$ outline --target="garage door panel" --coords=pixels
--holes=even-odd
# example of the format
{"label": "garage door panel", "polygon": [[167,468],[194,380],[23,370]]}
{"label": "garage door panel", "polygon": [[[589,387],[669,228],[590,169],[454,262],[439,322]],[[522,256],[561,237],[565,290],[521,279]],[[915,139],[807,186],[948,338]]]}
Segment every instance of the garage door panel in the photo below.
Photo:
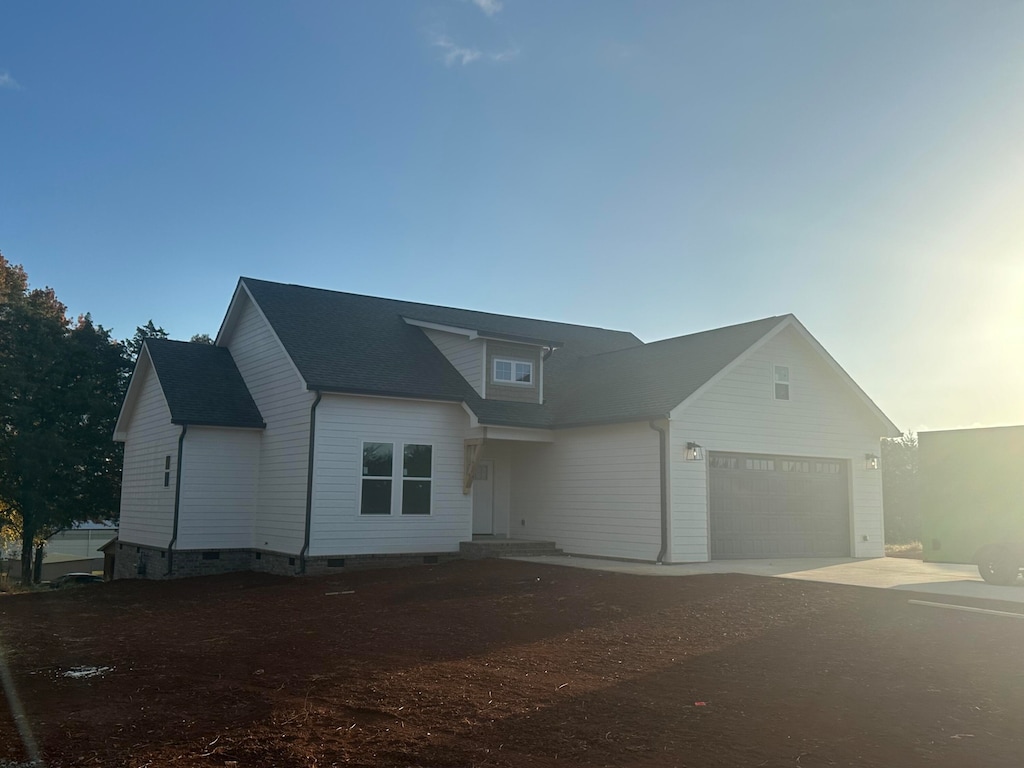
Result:
{"label": "garage door panel", "polygon": [[849,504],[845,462],[818,458],[712,453],[709,458],[709,503],[711,530],[711,555],[713,559],[819,556],[846,556],[850,555]]}

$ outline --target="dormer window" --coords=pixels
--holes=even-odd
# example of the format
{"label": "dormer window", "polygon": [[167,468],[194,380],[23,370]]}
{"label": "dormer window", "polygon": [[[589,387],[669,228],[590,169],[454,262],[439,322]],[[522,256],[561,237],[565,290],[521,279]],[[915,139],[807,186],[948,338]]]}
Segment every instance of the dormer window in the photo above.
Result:
{"label": "dormer window", "polygon": [[493,378],[494,382],[524,385],[533,385],[533,362],[496,358],[493,361]]}

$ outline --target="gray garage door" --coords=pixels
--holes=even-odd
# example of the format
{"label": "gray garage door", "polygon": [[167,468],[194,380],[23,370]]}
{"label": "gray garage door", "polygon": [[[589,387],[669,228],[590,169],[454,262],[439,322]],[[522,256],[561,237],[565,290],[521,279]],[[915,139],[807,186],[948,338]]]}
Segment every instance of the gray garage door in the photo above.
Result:
{"label": "gray garage door", "polygon": [[850,556],[849,497],[846,462],[826,459],[753,454],[711,453],[709,457],[711,559]]}

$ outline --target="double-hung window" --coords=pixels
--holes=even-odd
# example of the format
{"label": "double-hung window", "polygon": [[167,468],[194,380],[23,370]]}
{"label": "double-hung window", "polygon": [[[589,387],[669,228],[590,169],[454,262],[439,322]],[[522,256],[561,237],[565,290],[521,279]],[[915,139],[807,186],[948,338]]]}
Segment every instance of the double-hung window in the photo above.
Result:
{"label": "double-hung window", "polygon": [[[396,457],[396,444],[389,442],[362,442],[362,472],[360,502],[360,515],[391,515],[398,509],[402,515],[430,515],[432,504],[433,457],[431,445],[413,443],[397,444],[398,451]],[[401,456],[401,462],[396,461],[397,456]]]}
{"label": "double-hung window", "polygon": [[362,469],[362,487],[360,513],[366,515],[391,514],[391,504],[394,468],[392,443],[372,442],[364,442],[363,446]]}
{"label": "double-hung window", "polygon": [[528,385],[533,384],[533,363],[528,361],[520,361],[507,359],[495,358],[493,362],[493,378],[495,382]]}
{"label": "double-hung window", "polygon": [[789,366],[773,365],[774,379],[774,398],[777,400],[790,400],[790,379]]}

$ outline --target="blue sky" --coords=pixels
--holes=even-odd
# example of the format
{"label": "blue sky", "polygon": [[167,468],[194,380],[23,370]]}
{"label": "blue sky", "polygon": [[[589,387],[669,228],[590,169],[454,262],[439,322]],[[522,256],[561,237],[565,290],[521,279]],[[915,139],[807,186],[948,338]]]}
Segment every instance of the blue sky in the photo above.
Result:
{"label": "blue sky", "polygon": [[899,426],[912,429],[1024,423],[1024,12],[1019,0],[604,2],[597,0],[426,0],[422,2],[12,2],[0,4],[0,250],[38,285],[51,285],[73,313],[88,311],[122,338],[150,318],[179,338],[216,331],[239,275],[398,298],[625,329],[652,340],[776,314],[794,313]]}

